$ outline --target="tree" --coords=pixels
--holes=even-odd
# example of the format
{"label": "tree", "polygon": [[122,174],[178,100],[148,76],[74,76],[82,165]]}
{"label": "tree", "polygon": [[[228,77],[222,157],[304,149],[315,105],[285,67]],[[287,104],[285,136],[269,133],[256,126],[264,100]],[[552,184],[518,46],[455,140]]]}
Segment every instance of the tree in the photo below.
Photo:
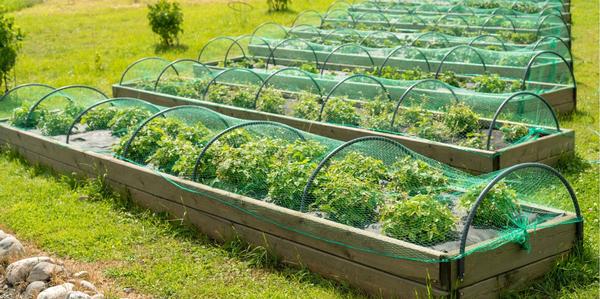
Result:
{"label": "tree", "polygon": [[14,24],[14,19],[0,13],[0,88],[4,85],[5,90],[8,91],[9,87],[9,73],[14,68],[19,50],[21,46],[21,41],[23,40],[24,36],[19,27]]}
{"label": "tree", "polygon": [[167,0],[159,0],[155,5],[148,5],[149,10],[148,14],[148,18],[152,31],[159,35],[163,44],[167,46],[172,46],[176,40],[178,42],[178,34],[183,32],[181,26],[183,22],[183,15],[179,3],[175,2],[170,2]]}

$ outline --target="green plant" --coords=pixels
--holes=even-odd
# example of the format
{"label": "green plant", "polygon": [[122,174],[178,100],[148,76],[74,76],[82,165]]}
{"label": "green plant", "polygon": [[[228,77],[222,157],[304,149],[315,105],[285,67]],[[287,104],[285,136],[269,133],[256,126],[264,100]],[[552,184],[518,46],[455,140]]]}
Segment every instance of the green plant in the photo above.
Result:
{"label": "green plant", "polygon": [[310,141],[297,141],[287,145],[272,158],[271,170],[268,174],[267,181],[269,187],[267,200],[280,206],[296,210],[300,210],[300,202],[304,188],[310,176],[317,166],[316,159],[325,153],[325,147],[318,142]]}
{"label": "green plant", "polygon": [[448,240],[452,238],[456,229],[456,221],[458,220],[452,213],[449,207],[429,195],[419,194],[415,196],[404,200],[399,200],[396,204],[385,206],[382,210],[380,219],[383,233],[388,236],[413,243],[426,246],[434,245]]}
{"label": "green plant", "polygon": [[520,124],[504,124],[500,129],[500,130],[503,134],[503,139],[509,143],[513,143],[518,141],[529,133],[529,130],[527,126]]}
{"label": "green plant", "polygon": [[62,135],[67,134],[71,124],[72,124],[73,118],[69,116],[64,113],[58,112],[51,112],[46,114],[42,117],[37,125],[43,135],[51,136]]}
{"label": "green plant", "polygon": [[219,183],[224,183],[226,188],[239,193],[259,198],[265,197],[268,191],[267,177],[270,170],[271,160],[274,155],[285,145],[285,141],[280,139],[262,138],[243,143],[238,147],[234,147],[224,144],[219,150],[219,157],[211,161],[216,165],[215,175]]}
{"label": "green plant", "polygon": [[407,156],[392,164],[390,173],[388,174],[389,182],[386,187],[396,192],[401,192],[406,193],[411,196],[418,194],[429,194],[437,190],[442,190],[448,182],[447,178],[441,170],[433,167],[425,161],[409,156]]}
{"label": "green plant", "polygon": [[243,108],[253,109],[255,104],[255,93],[252,87],[231,87],[229,93],[229,97],[232,105]]}
{"label": "green plant", "polygon": [[[475,213],[473,220],[473,226],[483,227],[504,228],[511,224],[514,219],[519,216],[520,208],[517,202],[517,192],[504,182],[499,182],[489,191],[481,202]],[[488,185],[484,183],[471,188],[460,197],[458,205],[465,210],[470,211],[481,192]]]}
{"label": "green plant", "polygon": [[425,114],[417,123],[412,125],[408,127],[407,132],[412,135],[415,135],[422,138],[431,140],[436,141],[443,141],[447,139],[450,134],[448,127],[444,125],[444,123],[439,121],[434,118],[432,114]]}
{"label": "green plant", "polygon": [[256,106],[257,110],[271,113],[280,114],[284,114],[284,107],[286,100],[283,95],[281,91],[271,88],[263,89],[257,101]]}
{"label": "green plant", "polygon": [[299,67],[299,69],[303,70],[310,73],[318,74],[319,72],[319,70],[315,64],[311,63],[302,63]]}
{"label": "green plant", "polygon": [[491,74],[487,73],[480,75],[476,76],[471,79],[474,84],[472,89],[479,92],[492,93],[502,93],[511,91],[511,85],[513,81],[506,81],[500,78],[499,74]]}
{"label": "green plant", "polygon": [[117,136],[121,136],[126,134],[130,130],[138,125],[142,121],[146,119],[152,115],[151,111],[138,107],[129,107],[122,109],[118,109],[108,124],[110,128],[113,135]]}
{"label": "green plant", "polygon": [[[157,142],[157,150],[145,161],[148,163],[153,165],[164,172],[176,175],[191,174],[195,162],[195,158],[197,158],[202,148],[196,145],[191,142],[182,138],[163,138]],[[184,158],[186,162],[182,162]]]}
{"label": "green plant", "polygon": [[182,26],[183,20],[183,15],[179,3],[175,2],[170,2],[167,0],[159,0],[154,4],[148,4],[148,13],[147,17],[149,21],[152,31],[160,36],[162,43],[167,46],[172,46],[176,40],[178,42],[178,35],[183,32]]}
{"label": "green plant", "polygon": [[487,134],[480,132],[470,132],[465,135],[465,138],[459,141],[458,145],[472,148],[481,149],[486,149],[487,143]]}
{"label": "green plant", "polygon": [[464,84],[462,79],[458,78],[454,72],[450,71],[447,71],[442,73],[438,76],[439,81],[440,80],[448,84],[449,85],[456,87],[462,87]]}
{"label": "green plant", "polygon": [[44,115],[48,113],[46,109],[37,108],[33,113],[31,119],[27,119],[29,114],[30,106],[24,103],[23,105],[14,109],[10,118],[9,122],[14,126],[24,128],[31,128],[37,126],[38,122]]}
{"label": "green plant", "polygon": [[206,96],[208,101],[221,104],[231,104],[231,100],[229,96],[230,88],[228,85],[220,84],[213,84],[209,89],[207,94]]}
{"label": "green plant", "polygon": [[361,126],[363,127],[376,129],[381,130],[391,130],[392,128],[391,124],[392,114],[395,108],[394,103],[390,101],[384,96],[379,96],[377,98],[363,102],[362,109],[365,113],[364,117],[361,118]]}
{"label": "green plant", "polygon": [[14,19],[5,15],[0,11],[0,88],[3,84],[6,92],[8,91],[10,78],[9,73],[14,67],[16,63],[18,52],[21,47],[21,43],[24,38],[24,35],[19,28],[14,23]]}
{"label": "green plant", "polygon": [[416,126],[418,123],[423,121],[423,119],[432,117],[431,113],[426,110],[420,105],[410,106],[405,108],[401,108],[398,112],[398,119],[397,123],[399,126],[406,127]]}
{"label": "green plant", "polygon": [[288,11],[288,4],[291,3],[291,0],[267,0],[268,10],[270,12]]}
{"label": "green plant", "polygon": [[528,44],[532,43],[536,41],[536,34],[534,33],[524,33],[508,31],[501,31],[499,36],[505,40],[511,41],[518,44]]}
{"label": "green plant", "polygon": [[311,93],[305,92],[301,92],[298,97],[298,102],[293,107],[293,116],[309,120],[318,120],[322,103],[319,96]]}
{"label": "green plant", "polygon": [[344,99],[335,97],[331,97],[325,104],[325,107],[323,113],[323,120],[328,122],[345,125],[358,125],[360,121],[360,117],[355,112],[354,102],[349,100]]}
{"label": "green plant", "polygon": [[113,107],[98,107],[88,111],[81,119],[81,123],[86,125],[88,130],[105,130],[110,128],[109,124],[115,116],[117,112],[117,109]]}
{"label": "green plant", "polygon": [[465,104],[461,102],[462,103],[455,104],[449,107],[447,111],[443,116],[443,122],[444,124],[452,135],[460,137],[461,136],[465,136],[469,133],[478,131],[480,127],[479,122],[479,115],[474,112],[470,107]]}

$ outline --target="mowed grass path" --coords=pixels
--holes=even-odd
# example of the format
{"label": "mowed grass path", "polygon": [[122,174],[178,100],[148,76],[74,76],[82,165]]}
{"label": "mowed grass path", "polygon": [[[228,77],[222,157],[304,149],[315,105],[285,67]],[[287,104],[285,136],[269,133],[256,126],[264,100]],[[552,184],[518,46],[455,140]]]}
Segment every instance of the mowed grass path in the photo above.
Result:
{"label": "mowed grass path", "polygon": [[[234,246],[218,246],[180,227],[174,227],[156,217],[140,212],[131,213],[113,200],[78,202],[79,194],[89,192],[89,188],[75,188],[54,177],[38,173],[3,155],[0,160],[0,222],[44,249],[77,259],[107,263],[107,274],[123,286],[134,286],[144,293],[160,297],[218,296],[251,297],[341,297],[354,296],[338,286],[302,271],[252,266],[261,263],[260,253],[245,252]],[[116,82],[127,65],[139,58],[158,55],[170,59],[197,57],[200,47],[211,38],[221,35],[237,35],[249,33],[258,25],[271,19],[289,25],[298,11],[309,8],[324,10],[331,0],[297,0],[292,5],[294,12],[267,15],[263,1],[251,1],[255,9],[243,15],[231,11],[223,1],[183,1],[185,25],[181,42],[185,47],[164,53],[155,53],[156,38],[147,26],[145,4],[137,4],[132,1],[86,1],[48,0],[43,4],[14,13],[17,22],[28,35],[17,68],[18,83],[41,82],[57,86],[73,84],[89,84],[110,93],[110,85]],[[557,265],[552,273],[523,292],[511,295],[522,297],[555,298],[596,298],[598,293],[599,207],[599,174],[598,79],[598,1],[572,0],[574,53],[578,90],[578,112],[562,118],[562,126],[576,129],[578,159],[565,162],[560,168],[567,176],[577,192],[586,222],[584,251]]]}

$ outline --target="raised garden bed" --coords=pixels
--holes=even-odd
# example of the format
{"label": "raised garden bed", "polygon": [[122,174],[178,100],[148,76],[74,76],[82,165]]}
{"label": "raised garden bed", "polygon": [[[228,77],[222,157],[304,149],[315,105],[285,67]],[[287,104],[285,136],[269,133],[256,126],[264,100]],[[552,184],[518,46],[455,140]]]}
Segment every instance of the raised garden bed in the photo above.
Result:
{"label": "raised garden bed", "polygon": [[[582,237],[582,222],[574,193],[563,177],[547,166],[536,164],[521,165],[487,176],[473,177],[411,153],[394,141],[378,137],[371,137],[344,143],[310,135],[276,123],[238,121],[222,116],[228,128],[213,136],[204,148],[213,163],[217,163],[220,151],[207,149],[235,150],[229,154],[223,153],[222,157],[235,160],[234,164],[219,162],[217,170],[219,190],[208,177],[197,178],[195,167],[192,179],[206,182],[202,184],[154,170],[157,165],[162,170],[162,163],[144,167],[83,149],[91,144],[80,141],[104,134],[101,128],[97,135],[76,132],[70,136],[77,144],[70,146],[49,137],[0,124],[0,143],[11,147],[33,163],[39,163],[69,174],[74,172],[93,177],[103,176],[109,184],[131,197],[138,204],[159,212],[167,212],[179,219],[184,219],[214,239],[226,241],[237,236],[254,245],[263,246],[287,262],[304,266],[323,275],[352,284],[375,296],[392,297],[446,296],[468,298],[498,295],[501,291],[516,288],[548,271],[557,259],[565,256]],[[300,157],[314,151],[294,147],[303,144],[323,144],[329,152],[324,159],[317,151],[315,161],[321,161],[301,193],[303,184],[288,190],[302,196],[302,203],[309,189],[311,207],[318,207],[323,198],[330,188],[345,188],[340,180],[333,180],[343,185],[327,185],[328,177],[347,174],[352,178],[365,180],[385,169],[386,180],[376,179],[370,187],[377,194],[406,185],[407,199],[400,201],[396,208],[387,211],[386,207],[395,207],[395,202],[386,202],[384,207],[363,209],[358,206],[339,211],[341,202],[331,201],[332,210],[323,205],[319,212],[311,213],[302,208],[285,208],[278,205],[284,203],[258,197],[260,184],[249,189],[241,187],[254,183],[238,176],[226,177],[233,171],[246,171],[246,167],[264,169],[258,161],[238,164],[246,159],[270,160],[272,156],[255,154],[247,150],[252,140],[269,150],[277,149],[276,156],[290,149],[301,165],[308,163]],[[451,202],[464,200],[467,209],[460,219],[461,226],[453,228],[460,236],[445,233],[447,225],[429,229],[419,229],[419,225],[432,223],[428,221],[411,223],[413,234],[397,234],[397,225],[407,225],[402,220],[395,222],[396,217],[405,217],[411,203],[428,204],[422,209],[434,209],[440,218],[449,217]],[[217,129],[213,111],[192,106],[159,111],[136,128],[140,133],[150,121],[184,120],[191,127],[176,130],[174,135],[190,137],[190,128],[203,124],[210,130]],[[236,132],[271,138],[288,142],[271,148],[267,139],[232,139]],[[401,168],[415,163],[423,177],[414,182],[404,176],[415,172],[393,168],[402,159]],[[351,170],[358,166],[351,158],[360,152],[374,162],[362,170]],[[96,113],[92,116],[80,114],[88,129],[106,118],[103,113]],[[366,226],[374,220],[360,220],[381,213],[381,228]],[[490,201],[503,202],[506,209],[498,210],[489,205]],[[273,171],[289,169],[294,165],[290,162],[282,167],[272,167]],[[101,144],[92,144],[92,148],[103,150]],[[156,129],[170,131],[165,126],[157,125]],[[448,186],[449,190],[438,190],[441,185]],[[544,188],[552,188],[553,194],[549,195]],[[105,142],[114,143],[115,139],[105,138]],[[274,180],[269,186],[286,181]],[[174,113],[176,109],[188,111],[184,113]],[[226,165],[238,165],[225,171]],[[370,193],[354,193],[360,197]],[[257,194],[251,197],[237,194]],[[385,194],[401,196],[394,192]]]}
{"label": "raised garden bed", "polygon": [[133,97],[143,99],[156,104],[166,106],[189,105],[198,105],[212,109],[223,114],[244,119],[277,121],[305,131],[340,140],[349,140],[365,136],[382,136],[396,140],[414,151],[449,165],[477,173],[488,172],[500,169],[523,162],[540,162],[552,165],[557,162],[560,157],[574,153],[574,131],[562,128],[560,132],[544,136],[535,140],[497,150],[484,150],[469,148],[416,138],[364,129],[302,119],[288,116],[236,107],[160,93],[119,85],[113,85],[113,93],[115,97]]}

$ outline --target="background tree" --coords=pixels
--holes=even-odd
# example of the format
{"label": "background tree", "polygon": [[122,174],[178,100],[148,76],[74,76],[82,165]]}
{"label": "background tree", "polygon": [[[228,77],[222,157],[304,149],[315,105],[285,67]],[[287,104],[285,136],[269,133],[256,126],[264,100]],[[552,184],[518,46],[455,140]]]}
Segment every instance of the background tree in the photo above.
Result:
{"label": "background tree", "polygon": [[3,84],[6,91],[9,89],[9,77],[10,71],[14,68],[19,50],[21,46],[21,41],[23,40],[24,36],[19,28],[14,23],[14,19],[7,16],[1,13],[2,9],[0,8],[0,89]]}
{"label": "background tree", "polygon": [[159,0],[158,2],[152,5],[148,5],[149,10],[148,14],[148,18],[152,31],[159,35],[163,44],[167,46],[172,46],[176,40],[178,43],[178,34],[183,32],[182,26],[183,20],[183,15],[179,3],[175,2],[170,2],[167,0]]}

